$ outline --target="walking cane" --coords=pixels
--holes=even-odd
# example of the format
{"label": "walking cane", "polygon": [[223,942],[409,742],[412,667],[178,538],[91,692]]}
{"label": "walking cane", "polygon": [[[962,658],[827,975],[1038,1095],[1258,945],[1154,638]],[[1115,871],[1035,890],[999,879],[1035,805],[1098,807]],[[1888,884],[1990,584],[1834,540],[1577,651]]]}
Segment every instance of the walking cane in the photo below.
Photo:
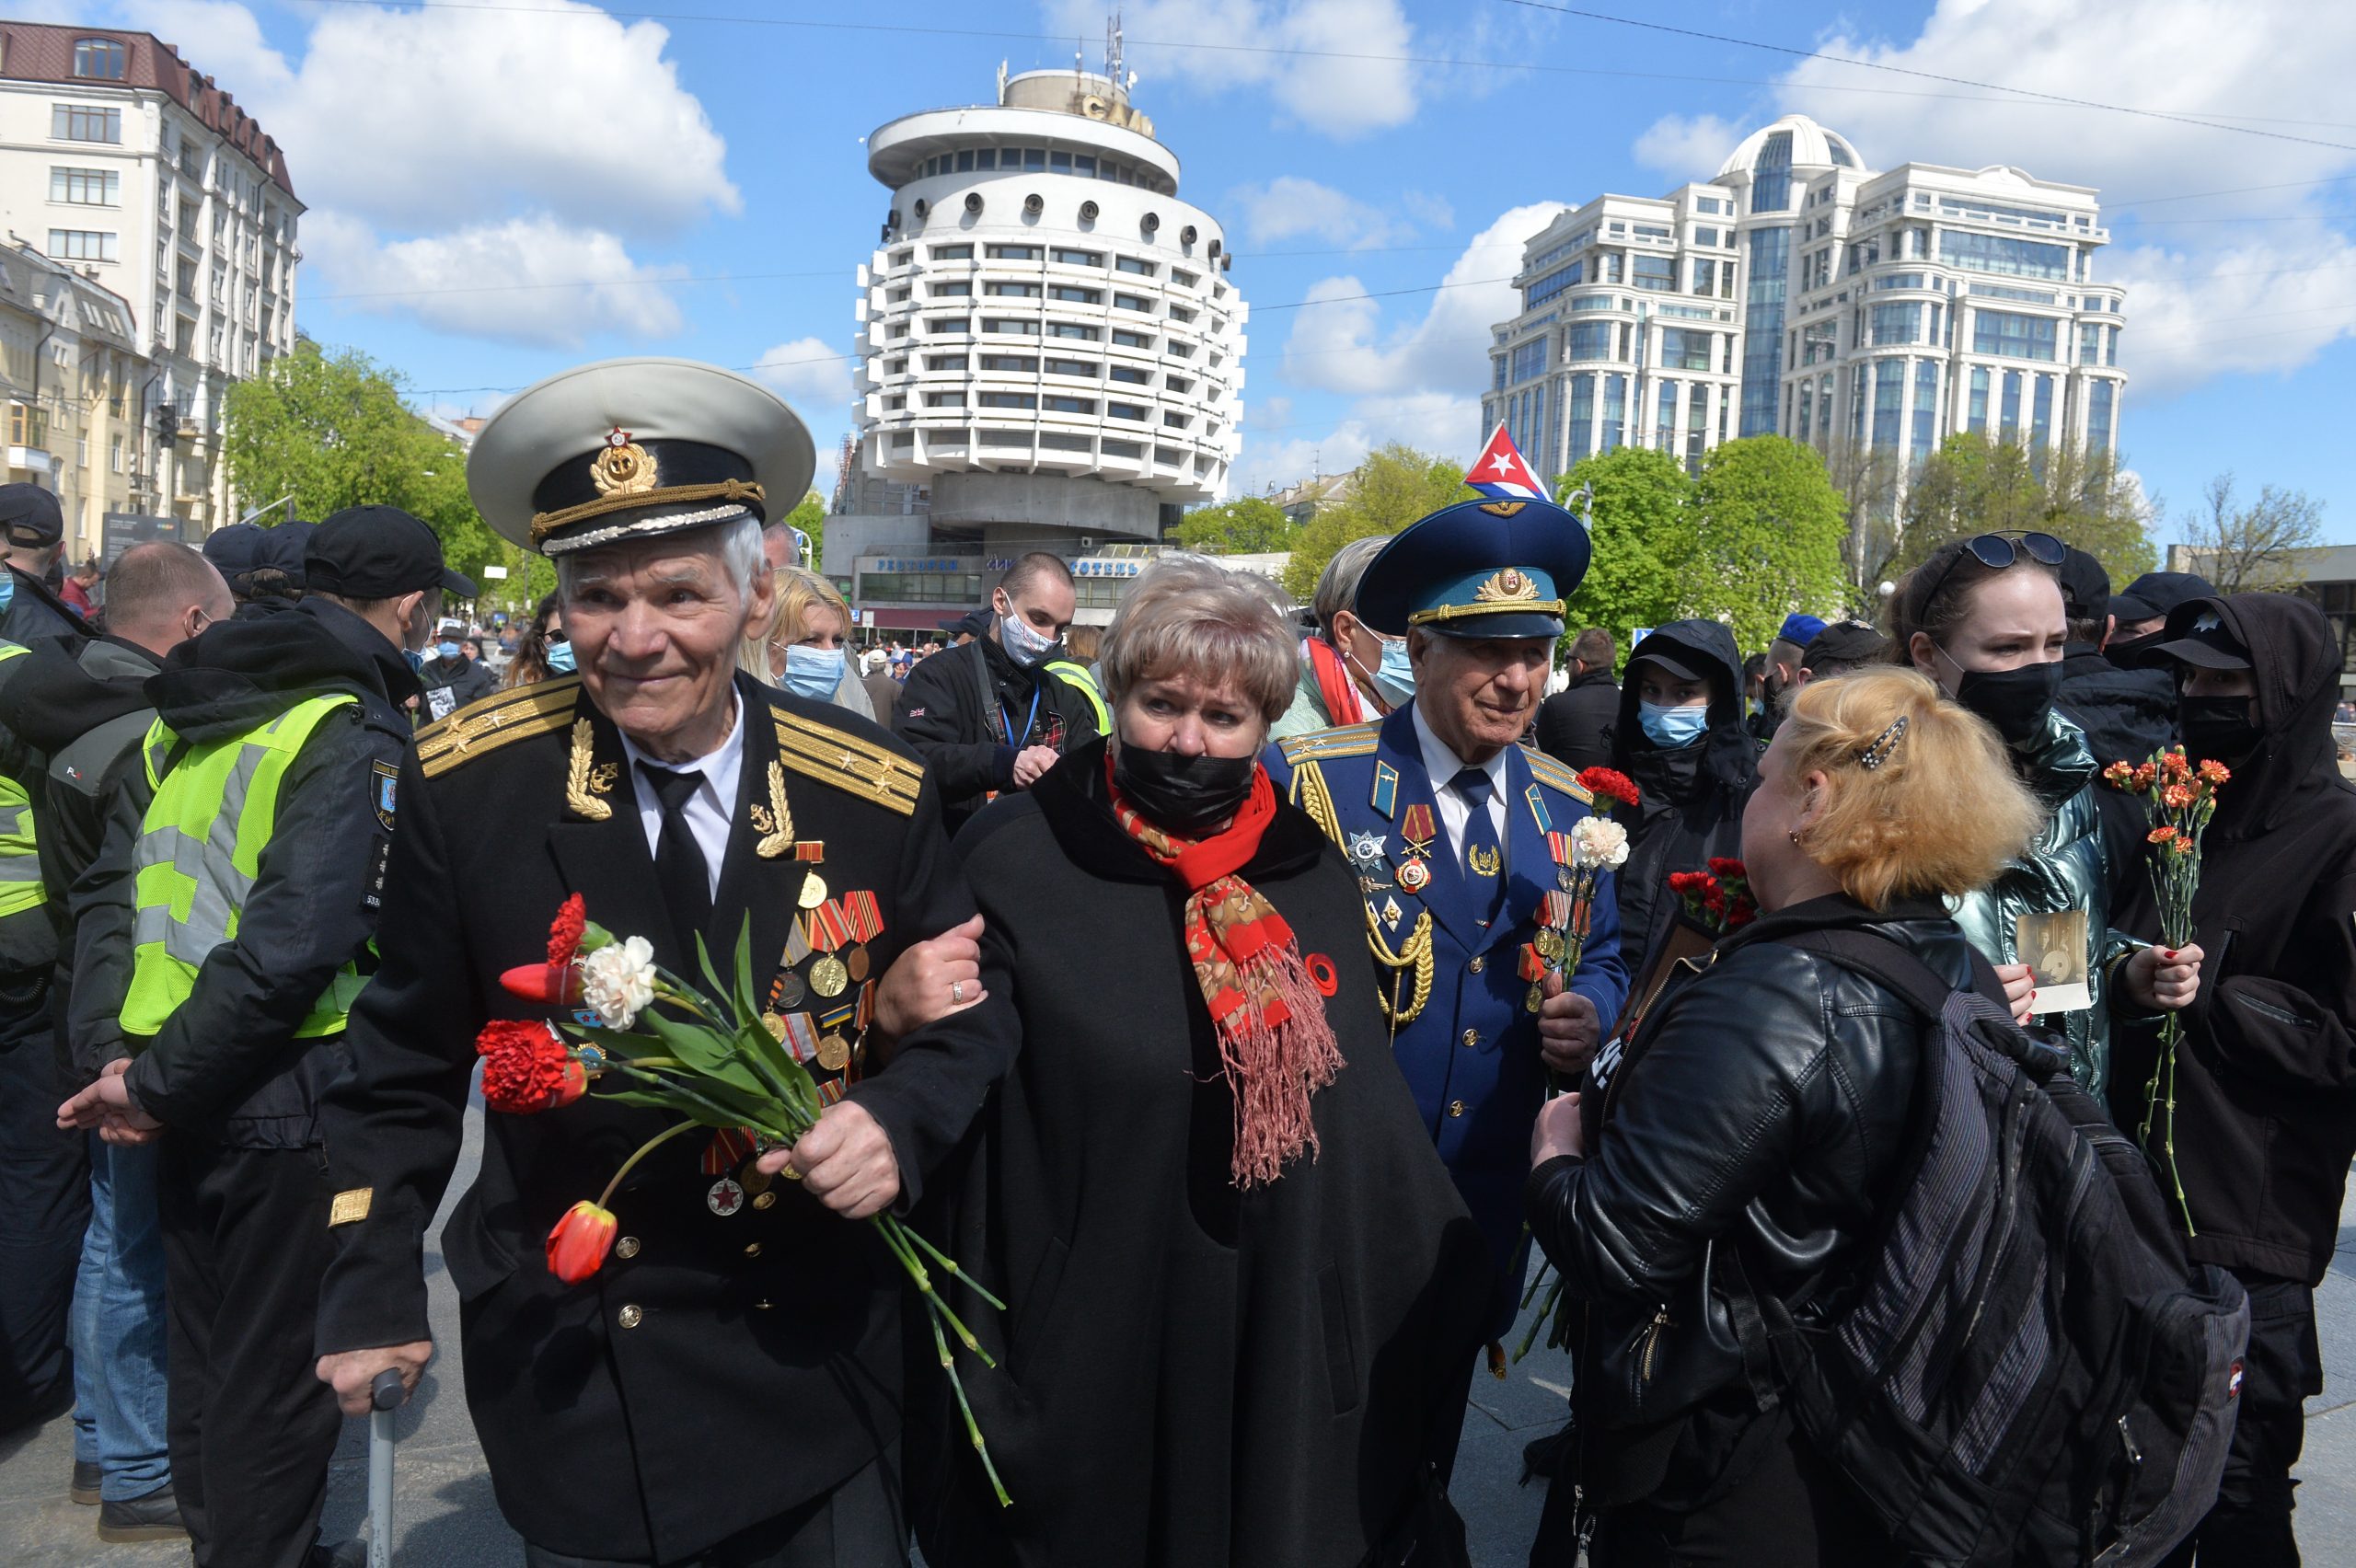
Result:
{"label": "walking cane", "polygon": [[368,1499],[369,1503],[368,1568],[390,1568],[396,1411],[406,1397],[402,1378],[398,1369],[388,1368],[377,1375],[371,1384]]}

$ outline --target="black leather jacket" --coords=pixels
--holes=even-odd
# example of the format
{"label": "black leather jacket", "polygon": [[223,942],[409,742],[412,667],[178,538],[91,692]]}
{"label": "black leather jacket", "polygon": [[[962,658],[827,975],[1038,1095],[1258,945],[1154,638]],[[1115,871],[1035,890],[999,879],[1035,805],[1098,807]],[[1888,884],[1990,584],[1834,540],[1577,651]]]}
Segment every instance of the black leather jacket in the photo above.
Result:
{"label": "black leather jacket", "polygon": [[1862,925],[1901,942],[1935,973],[1966,986],[1973,974],[1967,942],[1935,901],[1900,905],[1878,917],[1842,896],[1814,900],[1764,917],[1723,941],[1706,966],[1672,979],[1623,1056],[1599,1055],[1582,1106],[1588,1158],[1556,1158],[1532,1171],[1526,1193],[1531,1232],[1563,1275],[1566,1295],[1589,1306],[1588,1342],[1602,1378],[1623,1384],[1631,1366],[1611,1361],[1627,1328],[1685,1298],[1710,1242],[1740,1234],[1753,1288],[1775,1295],[1805,1323],[1835,1310],[1907,1136],[1924,1022],[1900,997],[1854,972],[1775,939],[1800,931]]}

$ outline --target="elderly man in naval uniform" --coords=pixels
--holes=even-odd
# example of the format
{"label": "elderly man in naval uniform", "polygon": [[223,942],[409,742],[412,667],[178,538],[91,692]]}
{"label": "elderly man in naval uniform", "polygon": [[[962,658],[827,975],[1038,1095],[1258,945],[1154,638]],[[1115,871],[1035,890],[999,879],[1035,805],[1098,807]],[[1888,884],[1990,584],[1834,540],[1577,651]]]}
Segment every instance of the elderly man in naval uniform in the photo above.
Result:
{"label": "elderly man in naval uniform", "polygon": [[598,1272],[571,1286],[550,1273],[543,1241],[574,1202],[592,1197],[668,1119],[597,1095],[533,1115],[489,1113],[480,1173],[445,1227],[443,1252],[460,1301],[465,1390],[500,1505],[536,1568],[643,1564],[861,1568],[907,1560],[898,1470],[904,1277],[863,1217],[917,1201],[927,1171],[957,1140],[1015,1048],[1011,1009],[978,996],[973,968],[931,968],[946,997],[886,1050],[877,985],[901,951],[967,922],[974,905],[946,851],[934,787],[919,761],[881,727],[733,673],[740,637],[773,603],[761,527],[805,492],[814,456],[803,422],[766,387],[714,366],[638,359],[595,364],[554,376],[507,402],[478,436],[468,472],[477,507],[498,531],[552,558],[579,673],[486,698],[422,731],[385,799],[401,819],[383,881],[382,964],[351,1018],[352,1071],[324,1107],[338,1251],[321,1297],[318,1371],[355,1413],[387,1367],[413,1388],[430,1356],[421,1242],[457,1159],[477,1032],[488,1020],[559,1017],[502,991],[502,971],[543,960],[551,917],[573,893],[607,930],[647,937],[665,968],[695,974],[694,938],[731,954],[748,916],[756,979],[791,1039],[814,1038],[827,1110],[791,1151],[759,1156],[723,1134],[671,1139],[634,1167],[609,1203],[621,1233]]}

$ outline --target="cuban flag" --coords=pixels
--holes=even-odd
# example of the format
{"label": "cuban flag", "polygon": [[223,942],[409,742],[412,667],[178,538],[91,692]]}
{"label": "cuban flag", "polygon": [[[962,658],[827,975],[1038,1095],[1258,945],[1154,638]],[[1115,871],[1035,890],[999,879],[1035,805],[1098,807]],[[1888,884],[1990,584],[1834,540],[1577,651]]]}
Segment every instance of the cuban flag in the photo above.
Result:
{"label": "cuban flag", "polygon": [[1492,500],[1527,502],[1550,500],[1546,490],[1512,441],[1504,423],[1499,422],[1475,463],[1466,475],[1464,482]]}

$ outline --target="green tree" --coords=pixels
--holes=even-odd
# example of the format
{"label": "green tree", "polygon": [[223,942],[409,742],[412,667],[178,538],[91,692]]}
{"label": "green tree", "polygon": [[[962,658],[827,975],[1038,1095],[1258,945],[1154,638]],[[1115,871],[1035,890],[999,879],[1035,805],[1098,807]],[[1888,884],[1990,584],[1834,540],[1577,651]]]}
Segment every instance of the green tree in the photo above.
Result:
{"label": "green tree", "polygon": [[781,521],[809,536],[809,551],[804,564],[810,571],[820,571],[824,557],[823,550],[824,532],[826,513],[825,501],[816,490],[812,490]]}
{"label": "green tree", "polygon": [[250,505],[262,508],[287,497],[271,521],[292,515],[318,521],[352,505],[388,504],[421,517],[441,540],[446,563],[479,582],[486,565],[504,565],[511,571],[509,595],[530,601],[554,586],[547,561],[509,546],[490,529],[474,508],[465,482],[465,453],[456,441],[426,423],[403,403],[400,379],[354,350],[328,351],[303,340],[293,353],[275,360],[265,375],[231,384],[225,400],[224,449],[233,479]]}
{"label": "green tree", "polygon": [[1214,556],[1276,552],[1291,548],[1299,530],[1272,502],[1257,497],[1245,497],[1221,503],[1196,508],[1184,514],[1173,535],[1174,542],[1184,548]]}
{"label": "green tree", "polygon": [[1909,483],[1901,513],[1903,525],[1890,556],[1891,573],[1912,569],[1946,541],[1989,532],[2031,530],[2046,532],[2097,558],[2114,582],[2123,582],[2153,569],[2156,557],[2148,533],[2154,512],[2108,452],[2088,453],[2072,444],[2038,452],[1969,431],[1951,436],[1918,467]]}
{"label": "green tree", "polygon": [[1721,443],[1705,455],[1689,503],[1692,515],[1690,553],[1681,563],[1679,613],[1715,620],[1731,627],[1742,650],[1766,648],[1785,617],[1797,611],[1828,617],[1839,613],[1847,596],[1842,551],[1849,531],[1842,497],[1832,486],[1824,462],[1813,448],[1773,434]]}
{"label": "green tree", "polygon": [[1682,467],[1667,454],[1623,445],[1613,451],[1584,458],[1556,482],[1556,499],[1565,502],[1580,485],[1592,486],[1590,543],[1593,549],[1588,572],[1567,604],[1566,638],[1590,626],[1611,631],[1623,663],[1634,628],[1654,627],[1679,615],[1680,575],[1692,549],[1691,480]]}
{"label": "green tree", "polygon": [[1322,504],[1299,535],[1284,576],[1284,586],[1299,602],[1308,604],[1325,565],[1343,546],[1357,538],[1393,534],[1431,512],[1476,494],[1464,488],[1462,467],[1393,442],[1370,454],[1354,472],[1348,491],[1341,500]]}

